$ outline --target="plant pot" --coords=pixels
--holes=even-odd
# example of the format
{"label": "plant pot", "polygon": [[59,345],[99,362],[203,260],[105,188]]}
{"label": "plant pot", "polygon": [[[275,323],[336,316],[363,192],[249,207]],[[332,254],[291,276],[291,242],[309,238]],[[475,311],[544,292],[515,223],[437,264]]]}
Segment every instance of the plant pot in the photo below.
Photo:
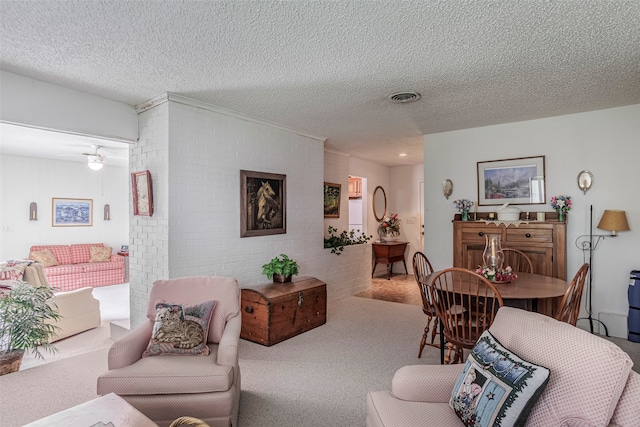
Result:
{"label": "plant pot", "polygon": [[278,274],[274,274],[273,277],[273,282],[276,283],[280,283],[291,282],[292,278],[292,275],[288,275],[288,276]]}
{"label": "plant pot", "polygon": [[0,376],[3,375],[19,371],[24,353],[24,350],[15,350],[5,353],[0,353]]}

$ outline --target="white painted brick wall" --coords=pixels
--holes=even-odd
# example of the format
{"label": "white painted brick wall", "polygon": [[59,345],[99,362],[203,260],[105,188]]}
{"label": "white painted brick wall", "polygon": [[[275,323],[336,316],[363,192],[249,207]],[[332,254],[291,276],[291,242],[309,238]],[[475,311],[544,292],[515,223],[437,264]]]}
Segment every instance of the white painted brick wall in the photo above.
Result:
{"label": "white painted brick wall", "polygon": [[[261,266],[275,256],[285,252],[299,263],[302,276],[313,276],[327,282],[329,301],[364,291],[370,287],[371,245],[347,248],[339,258],[323,248],[323,236],[328,224],[323,215],[323,181],[341,182],[343,190],[340,221],[331,220],[342,229],[348,225],[348,158],[343,156],[330,160],[331,178],[325,179],[325,159],[323,143],[315,139],[264,124],[182,103],[169,101],[140,114],[140,143],[132,151],[131,170],[150,170],[153,177],[155,210],[153,217],[131,217],[131,303],[132,325],[138,325],[144,319],[151,284],[156,279],[198,275],[234,276],[242,287],[266,282]],[[287,190],[287,234],[240,238],[240,172],[244,170],[285,174]]]}

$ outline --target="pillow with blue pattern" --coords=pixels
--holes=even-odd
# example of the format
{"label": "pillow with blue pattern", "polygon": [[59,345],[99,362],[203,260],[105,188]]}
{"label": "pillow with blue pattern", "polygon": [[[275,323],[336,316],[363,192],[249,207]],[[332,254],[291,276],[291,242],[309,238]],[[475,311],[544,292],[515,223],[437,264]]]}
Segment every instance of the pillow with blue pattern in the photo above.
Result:
{"label": "pillow with blue pattern", "polygon": [[525,361],[503,346],[488,331],[484,331],[468,357],[463,372],[457,381],[451,395],[450,405],[466,426],[483,427],[496,426],[494,427],[523,426],[533,406],[549,382],[550,371],[546,368]]}

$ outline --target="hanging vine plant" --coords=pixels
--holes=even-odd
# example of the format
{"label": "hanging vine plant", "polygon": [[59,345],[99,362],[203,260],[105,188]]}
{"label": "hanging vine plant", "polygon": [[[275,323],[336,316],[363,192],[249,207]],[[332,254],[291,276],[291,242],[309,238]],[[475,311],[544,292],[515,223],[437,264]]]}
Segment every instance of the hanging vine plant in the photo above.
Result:
{"label": "hanging vine plant", "polygon": [[324,239],[324,248],[331,248],[331,253],[339,255],[343,252],[345,246],[365,244],[374,237],[370,235],[360,234],[360,230],[352,230],[348,232],[344,229],[340,234],[336,234],[339,230],[329,225],[328,229],[329,237]]}

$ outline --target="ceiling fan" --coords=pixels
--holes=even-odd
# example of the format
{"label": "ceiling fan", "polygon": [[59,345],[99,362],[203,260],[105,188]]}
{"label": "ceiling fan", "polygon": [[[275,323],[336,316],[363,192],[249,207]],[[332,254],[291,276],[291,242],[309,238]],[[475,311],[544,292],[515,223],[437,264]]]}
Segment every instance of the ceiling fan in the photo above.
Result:
{"label": "ceiling fan", "polygon": [[[77,157],[84,156],[87,158],[87,162],[90,169],[97,171],[102,169],[104,165],[104,161],[107,157],[99,151],[106,146],[98,145],[90,145],[94,152],[85,152],[78,154],[58,154],[58,156],[69,157]],[[109,158],[116,159],[128,159],[125,157],[119,157],[110,155]],[[110,147],[105,147],[108,149]]]}
{"label": "ceiling fan", "polygon": [[105,157],[104,155],[98,153],[98,150],[103,147],[99,145],[93,145],[94,153],[83,153],[81,154],[87,156],[88,163],[88,167],[93,170],[97,171],[102,169],[103,165],[103,161]]}

